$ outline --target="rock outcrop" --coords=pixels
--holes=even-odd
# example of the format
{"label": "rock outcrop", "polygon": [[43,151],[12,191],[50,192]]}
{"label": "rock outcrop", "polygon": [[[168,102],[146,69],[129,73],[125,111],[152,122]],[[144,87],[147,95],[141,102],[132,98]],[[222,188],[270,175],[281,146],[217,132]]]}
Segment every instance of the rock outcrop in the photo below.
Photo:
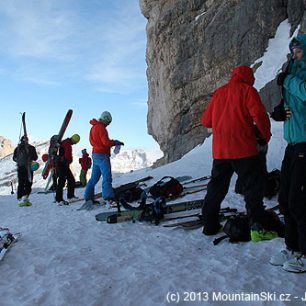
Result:
{"label": "rock outcrop", "polygon": [[[174,161],[203,141],[206,135],[206,131],[200,124],[199,119],[213,91],[218,87],[226,82],[231,70],[238,65],[244,64],[249,65],[262,56],[267,47],[269,38],[274,37],[277,28],[282,21],[288,18],[292,26],[292,31],[302,22],[301,29],[305,28],[303,0],[188,0],[140,0],[140,6],[143,14],[147,19],[147,49],[146,58],[148,67],[147,74],[149,91],[148,106],[148,131],[159,144],[161,149],[164,153],[164,162]],[[263,88],[263,95],[271,95],[276,94],[275,85],[272,91]]]}
{"label": "rock outcrop", "polygon": [[0,157],[3,157],[7,155],[12,153],[14,149],[10,140],[5,138],[2,136],[0,136]]}

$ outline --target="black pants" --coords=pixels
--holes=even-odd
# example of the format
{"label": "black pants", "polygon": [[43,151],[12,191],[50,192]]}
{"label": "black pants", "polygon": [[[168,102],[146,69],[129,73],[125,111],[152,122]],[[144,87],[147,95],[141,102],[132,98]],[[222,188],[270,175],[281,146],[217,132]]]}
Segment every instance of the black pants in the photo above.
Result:
{"label": "black pants", "polygon": [[[27,168],[23,166],[19,166],[17,171],[18,179],[17,198],[17,199],[21,199],[23,196],[28,195],[31,193],[32,182],[32,178],[29,182],[28,172]],[[31,176],[33,179],[33,172],[31,172]]]}
{"label": "black pants", "polygon": [[213,162],[213,166],[211,175],[211,179],[208,185],[207,192],[204,202],[202,213],[204,218],[205,232],[213,234],[217,232],[220,226],[218,217],[221,204],[228,191],[232,175],[235,171],[238,175],[238,176],[244,183],[244,194],[246,205],[246,209],[251,223],[258,223],[263,224],[265,216],[263,202],[263,168],[259,156],[250,157],[238,159],[215,159]]}
{"label": "black pants", "polygon": [[63,201],[63,189],[67,179],[67,198],[69,199],[73,197],[74,196],[75,184],[75,180],[73,175],[69,167],[69,165],[70,164],[61,162],[57,164],[56,172],[57,170],[58,179],[56,191],[56,201],[59,202]]}
{"label": "black pants", "polygon": [[[262,166],[263,175],[262,180],[263,178],[263,187],[264,189],[263,194],[265,190],[265,186],[267,185],[267,177],[268,173],[267,168],[267,160],[266,158],[268,150],[268,145],[264,146],[258,146],[260,150],[259,149],[259,154],[258,154],[261,166]],[[239,194],[244,194],[244,181],[238,176],[235,186],[235,192]]]}
{"label": "black pants", "polygon": [[282,163],[281,174],[281,182],[279,196],[278,200],[281,208],[281,212],[284,214],[285,224],[285,240],[286,246],[294,251],[300,251],[306,256],[306,143],[300,143],[295,145],[288,145],[286,149],[284,158]]}

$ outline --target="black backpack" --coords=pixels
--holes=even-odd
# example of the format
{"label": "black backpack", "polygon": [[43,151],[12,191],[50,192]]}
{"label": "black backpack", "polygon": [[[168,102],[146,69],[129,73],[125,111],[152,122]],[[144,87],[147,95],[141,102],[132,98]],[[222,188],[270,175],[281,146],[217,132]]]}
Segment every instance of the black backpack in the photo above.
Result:
{"label": "black backpack", "polygon": [[213,242],[215,246],[216,245],[220,242],[226,238],[229,238],[230,243],[231,242],[246,242],[251,240],[250,231],[249,218],[244,214],[236,214],[238,215],[231,216],[226,222],[223,228],[225,235],[215,239]]}
{"label": "black backpack", "polygon": [[117,200],[123,199],[127,202],[133,202],[139,200],[143,191],[143,190],[140,186],[139,188],[139,183],[132,182],[118,187],[113,189],[114,191],[116,201]]}
{"label": "black backpack", "polygon": [[29,162],[29,155],[24,144],[19,144],[17,148],[16,158],[15,160],[18,166],[19,167],[23,166],[27,166]]}
{"label": "black backpack", "polygon": [[278,169],[274,169],[274,170],[268,173],[265,181],[264,192],[264,197],[270,199],[278,193],[280,188],[280,170]]}
{"label": "black backpack", "polygon": [[149,190],[149,192],[155,199],[159,197],[168,198],[172,198],[177,196],[181,194],[183,190],[183,186],[182,185],[178,180],[173,177],[169,176],[165,176],[151,187]]}

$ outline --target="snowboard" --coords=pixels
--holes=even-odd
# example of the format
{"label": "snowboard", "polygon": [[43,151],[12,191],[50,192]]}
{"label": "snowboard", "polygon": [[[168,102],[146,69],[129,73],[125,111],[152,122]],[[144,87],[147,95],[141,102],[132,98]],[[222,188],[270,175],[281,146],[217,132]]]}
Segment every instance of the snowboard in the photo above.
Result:
{"label": "snowboard", "polygon": [[50,170],[55,167],[55,160],[54,160],[57,153],[59,147],[59,143],[61,142],[68,125],[70,121],[72,116],[73,110],[69,109],[65,117],[61,127],[58,134],[51,137],[48,152],[48,159],[42,172],[43,179],[47,179],[49,175]]}

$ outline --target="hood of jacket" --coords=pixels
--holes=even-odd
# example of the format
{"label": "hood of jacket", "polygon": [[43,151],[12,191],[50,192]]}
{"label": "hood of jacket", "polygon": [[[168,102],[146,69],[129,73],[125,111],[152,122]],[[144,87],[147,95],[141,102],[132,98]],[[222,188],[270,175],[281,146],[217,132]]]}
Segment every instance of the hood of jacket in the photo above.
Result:
{"label": "hood of jacket", "polygon": [[298,35],[291,40],[289,46],[289,50],[290,48],[291,55],[293,55],[293,50],[292,48],[293,44],[297,42],[301,47],[301,48],[303,51],[303,56],[302,60],[305,61],[306,61],[306,34],[302,34],[304,35]]}
{"label": "hood of jacket", "polygon": [[253,71],[250,67],[246,66],[239,66],[232,70],[231,82],[232,81],[238,81],[243,82],[251,86],[253,86],[255,80]]}

